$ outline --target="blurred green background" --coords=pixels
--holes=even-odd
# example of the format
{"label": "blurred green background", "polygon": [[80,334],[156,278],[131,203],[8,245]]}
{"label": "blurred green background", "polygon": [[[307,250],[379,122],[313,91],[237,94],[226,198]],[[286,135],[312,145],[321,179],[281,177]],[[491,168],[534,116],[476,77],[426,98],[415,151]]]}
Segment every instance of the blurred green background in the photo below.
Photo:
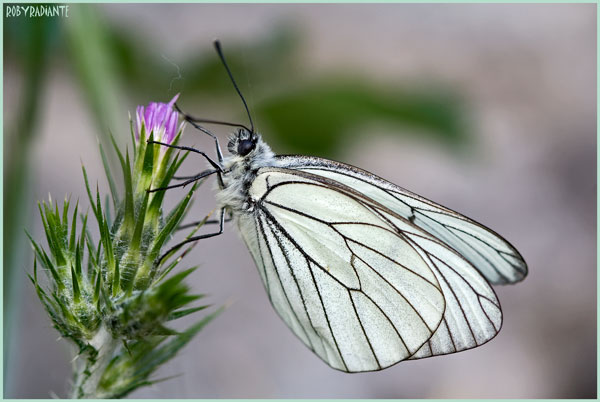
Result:
{"label": "blurred green background", "polygon": [[[595,324],[595,222],[595,63],[595,10],[592,5],[328,5],[70,5],[68,18],[4,18],[4,388],[6,397],[48,397],[52,391],[63,397],[68,381],[68,356],[25,278],[33,260],[23,232],[26,227],[39,235],[36,201],[50,195],[58,200],[67,194],[84,199],[79,167],[80,159],[104,187],[95,141],[106,142],[110,130],[125,144],[130,135],[127,112],[151,101],[166,101],[180,92],[179,105],[192,115],[246,124],[245,111],[213,49],[212,40],[220,37],[230,66],[248,102],[256,126],[277,153],[301,153],[336,159],[360,166],[478,219],[505,235],[524,255],[533,274],[523,284],[498,290],[508,325],[483,355],[476,351],[401,365],[381,373],[347,376],[327,369],[295,340],[269,307],[244,246],[231,232],[191,257],[205,267],[194,282],[198,291],[210,293],[216,303],[239,300],[163,372],[182,376],[132,395],[143,397],[590,397],[596,393]],[[568,286],[586,285],[563,301],[559,309],[545,299],[569,266]],[[212,152],[211,143],[188,128],[184,142]],[[197,202],[198,214],[205,214],[213,205],[208,184]],[[581,211],[558,209],[576,192]],[[448,367],[464,367],[478,379],[448,373]],[[552,379],[567,367],[578,371],[562,382]],[[560,242],[563,256],[548,260],[547,251]],[[563,65],[565,59],[578,60],[577,77]],[[190,157],[184,166],[190,173],[203,169]],[[559,28],[568,33],[566,40],[547,35]],[[433,383],[409,380],[425,372]],[[557,199],[540,210],[537,205],[548,197]],[[229,130],[215,127],[223,143]],[[543,220],[561,214],[567,223]],[[483,379],[482,368],[496,367]],[[575,350],[560,354],[565,343]],[[549,236],[547,224],[556,231],[556,237]],[[579,312],[567,320],[571,308]],[[552,337],[543,345],[541,335]]]}

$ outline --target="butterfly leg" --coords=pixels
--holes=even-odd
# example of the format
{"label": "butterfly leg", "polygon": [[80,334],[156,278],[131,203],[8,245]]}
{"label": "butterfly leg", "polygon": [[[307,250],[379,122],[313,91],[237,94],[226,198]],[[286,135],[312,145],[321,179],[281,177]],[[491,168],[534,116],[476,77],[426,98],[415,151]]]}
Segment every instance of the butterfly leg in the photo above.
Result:
{"label": "butterfly leg", "polygon": [[146,142],[149,144],[157,144],[171,148],[188,151],[200,154],[208,161],[210,165],[214,167],[218,172],[218,177],[219,185],[223,188],[223,183],[221,175],[223,173],[223,169],[220,164],[219,164],[213,160],[205,153],[192,147],[182,146],[173,145],[157,141],[149,140]]}
{"label": "butterfly leg", "polygon": [[192,176],[182,183],[159,188],[151,189],[146,190],[150,193],[154,192],[167,190],[169,189],[181,187],[185,187],[186,185],[196,181],[213,174],[219,172],[216,170],[206,170],[195,176]]}
{"label": "butterfly leg", "polygon": [[218,140],[216,136],[208,130],[196,123],[196,121],[199,120],[188,114],[184,112],[179,108],[177,104],[175,104],[175,108],[184,118],[188,122],[194,127],[204,133],[211,137],[215,141],[217,158],[220,164],[223,160],[222,152]]}
{"label": "butterfly leg", "polygon": [[[206,173],[207,172],[216,172],[210,169],[208,169],[206,170],[201,172],[196,175],[188,176],[173,176],[172,179],[175,180],[187,180],[192,179],[200,175],[202,175]],[[211,174],[213,173],[208,173]],[[203,177],[205,177],[204,175]]]}
{"label": "butterfly leg", "polygon": [[200,240],[217,236],[223,233],[224,224],[225,220],[225,210],[221,208],[220,212],[219,223],[219,229],[217,232],[200,235],[191,237],[179,243],[172,247],[163,254],[159,258],[156,263],[157,266],[168,256],[186,244]]}
{"label": "butterfly leg", "polygon": [[[200,224],[217,224],[221,222],[217,219],[214,219],[210,220],[205,220],[207,221],[202,220],[182,225],[178,227],[177,226],[177,230],[180,230],[196,226]],[[224,222],[228,222],[232,221],[233,217],[230,211],[228,209],[227,213],[227,217],[224,220]]]}

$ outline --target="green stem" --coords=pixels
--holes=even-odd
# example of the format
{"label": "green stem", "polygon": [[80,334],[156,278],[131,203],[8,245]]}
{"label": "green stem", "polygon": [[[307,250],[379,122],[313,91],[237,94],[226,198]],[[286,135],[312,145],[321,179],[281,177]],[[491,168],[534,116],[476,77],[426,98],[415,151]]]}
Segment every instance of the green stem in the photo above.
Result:
{"label": "green stem", "polygon": [[[93,348],[93,352],[87,352],[76,361],[74,369],[75,373],[75,383],[71,394],[71,398],[76,399],[92,399],[103,398],[98,389],[100,381],[105,370],[109,364],[116,350],[120,345],[119,341],[112,336],[103,323],[94,337],[91,339],[90,344]],[[84,357],[85,361],[78,361]]]}

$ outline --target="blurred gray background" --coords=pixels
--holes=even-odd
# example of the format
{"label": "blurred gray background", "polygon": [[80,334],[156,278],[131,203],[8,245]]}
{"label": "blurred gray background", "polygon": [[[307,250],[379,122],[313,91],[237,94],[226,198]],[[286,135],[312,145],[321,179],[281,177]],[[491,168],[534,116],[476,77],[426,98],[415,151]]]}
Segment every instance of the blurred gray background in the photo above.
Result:
{"label": "blurred gray background", "polygon": [[[130,395],[135,398],[596,398],[596,318],[596,5],[592,4],[284,5],[114,5],[94,6],[94,19],[136,42],[137,59],[122,45],[117,66],[122,81],[109,84],[114,119],[105,122],[126,143],[129,111],[151,101],[166,101],[181,91],[180,105],[191,114],[244,122],[244,111],[213,51],[211,40],[220,37],[240,86],[256,116],[256,125],[278,153],[306,153],[330,157],[361,167],[464,214],[496,230],[517,247],[529,265],[530,276],[516,286],[496,287],[505,318],[501,334],[483,347],[453,355],[402,363],[381,372],[349,375],[330,369],[300,343],[271,308],[249,253],[231,225],[222,236],[200,243],[189,258],[188,265],[202,264],[190,279],[195,291],[208,294],[210,303],[231,305],[155,377],[178,376]],[[90,109],[80,68],[61,47],[63,38],[59,35],[49,53],[31,141],[19,142],[20,133],[6,128],[19,119],[28,84],[27,73],[5,24],[4,86],[5,174],[9,173],[16,154],[27,172],[20,212],[4,209],[5,216],[16,215],[15,229],[4,236],[22,237],[25,226],[40,240],[42,232],[36,201],[68,195],[87,205],[80,165],[84,161],[90,177],[106,190],[96,137],[102,132]],[[12,238],[17,255],[5,269],[5,343],[5,396],[21,398],[65,397],[70,378],[69,349],[53,328],[24,273],[31,271],[32,258],[24,241]],[[201,187],[193,209],[200,219],[215,206],[210,183]],[[211,143],[188,127],[184,143],[212,151]],[[372,102],[361,103],[364,98],[398,100],[398,114]],[[191,173],[202,169],[205,162],[190,155],[182,169]],[[58,23],[68,34],[78,22],[74,4],[71,15]],[[12,189],[5,178],[5,208]],[[296,115],[281,120],[279,108]],[[184,193],[175,190],[169,196],[173,203]],[[224,141],[228,130],[215,128]],[[69,50],[79,46],[70,39]]]}

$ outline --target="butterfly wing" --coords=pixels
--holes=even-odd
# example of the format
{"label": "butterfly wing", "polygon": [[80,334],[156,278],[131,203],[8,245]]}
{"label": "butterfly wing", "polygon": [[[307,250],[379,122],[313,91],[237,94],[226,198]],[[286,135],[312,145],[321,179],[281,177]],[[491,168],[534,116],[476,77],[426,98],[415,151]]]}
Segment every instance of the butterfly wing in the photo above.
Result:
{"label": "butterfly wing", "polygon": [[434,334],[422,348],[409,359],[416,359],[458,352],[480,346],[494,338],[501,328],[502,324],[502,314],[499,302],[493,290],[483,276],[469,262],[456,252],[422,230],[416,230],[410,222],[393,215],[384,209],[374,206],[377,212],[401,233],[416,243],[423,251],[430,263],[443,292],[446,304],[446,308],[442,322]]}
{"label": "butterfly wing", "polygon": [[513,246],[494,231],[462,215],[411,192],[368,172],[352,166],[320,158],[299,156],[277,156],[279,165],[284,168],[303,171],[326,177],[356,190],[392,210],[434,236],[455,250],[476,267],[491,284],[507,284],[521,281],[527,274],[528,270],[524,259]]}
{"label": "butterfly wing", "polygon": [[[255,201],[253,213],[240,216],[238,222],[241,233],[257,265],[271,302],[278,313],[298,337],[330,366],[343,371],[354,372],[378,370],[406,359],[456,351],[481,344],[495,335],[501,326],[501,313],[496,297],[483,278],[463,258],[428,234],[385,207],[341,184],[320,176],[292,170],[267,168],[260,170],[250,189],[250,195]],[[453,299],[450,295],[453,291],[461,293]]]}

